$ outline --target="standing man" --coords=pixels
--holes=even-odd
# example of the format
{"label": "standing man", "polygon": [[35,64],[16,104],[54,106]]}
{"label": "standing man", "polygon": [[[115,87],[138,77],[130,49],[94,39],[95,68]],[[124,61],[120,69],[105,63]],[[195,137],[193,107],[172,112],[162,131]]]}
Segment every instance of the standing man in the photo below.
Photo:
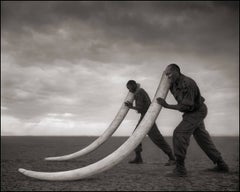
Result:
{"label": "standing man", "polygon": [[[147,93],[144,89],[140,88],[140,85],[138,84],[133,80],[129,80],[126,85],[130,92],[134,93],[134,97],[135,105],[134,107],[130,102],[125,102],[125,105],[132,109],[136,110],[137,112],[141,114],[140,120],[139,121],[135,129],[136,129],[138,125],[139,125],[148,109],[151,103],[151,101]],[[162,149],[164,153],[168,155],[169,159],[167,163],[166,162],[165,166],[175,165],[175,159],[173,155],[172,151],[170,147],[161,134],[158,129],[156,124],[155,122],[151,129],[148,133],[148,135],[153,142],[161,149]],[[138,164],[143,162],[141,154],[142,150],[142,145],[141,142],[135,150],[135,155],[136,153],[135,159],[129,162],[130,163],[134,163]]]}
{"label": "standing man", "polygon": [[213,169],[215,171],[228,172],[229,168],[222,158],[221,154],[216,148],[207,130],[205,129],[204,120],[207,114],[207,107],[204,103],[205,99],[201,96],[200,91],[197,85],[194,80],[182,74],[178,65],[174,64],[170,64],[166,69],[165,73],[171,81],[170,90],[177,102],[177,105],[172,105],[168,104],[165,100],[161,98],[157,98],[157,102],[164,107],[170,109],[177,110],[183,113],[183,119],[179,125],[175,128],[173,135],[173,142],[174,152],[176,159],[176,167],[173,172],[167,176],[186,176],[187,173],[184,162],[191,135],[193,135],[198,144],[201,148],[213,162],[213,163],[218,165]]}

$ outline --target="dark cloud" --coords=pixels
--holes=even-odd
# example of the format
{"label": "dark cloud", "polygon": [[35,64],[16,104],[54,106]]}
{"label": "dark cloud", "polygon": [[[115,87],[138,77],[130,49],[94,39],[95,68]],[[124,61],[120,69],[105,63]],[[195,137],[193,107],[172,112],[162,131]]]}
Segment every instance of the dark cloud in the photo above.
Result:
{"label": "dark cloud", "polygon": [[[29,65],[34,61],[38,61],[43,63],[52,62],[57,58],[69,61],[75,61],[84,58],[106,63],[117,62],[116,58],[120,51],[124,52],[128,55],[131,62],[136,63],[142,62],[143,58],[135,59],[137,56],[130,53],[134,53],[135,45],[141,48],[144,55],[152,57],[153,51],[163,53],[172,52],[207,55],[215,54],[216,52],[221,53],[235,54],[238,44],[235,40],[238,36],[238,8],[233,6],[234,3],[194,2],[82,2],[4,2],[2,8],[3,13],[2,18],[4,50],[16,55],[18,62]],[[16,46],[22,48],[16,50]],[[23,58],[28,58],[26,62]]]}

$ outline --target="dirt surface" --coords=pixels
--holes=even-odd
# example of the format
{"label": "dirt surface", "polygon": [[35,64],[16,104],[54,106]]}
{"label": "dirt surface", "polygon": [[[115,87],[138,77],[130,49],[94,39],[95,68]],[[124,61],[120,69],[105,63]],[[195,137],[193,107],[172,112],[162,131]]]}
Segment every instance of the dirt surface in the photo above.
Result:
{"label": "dirt surface", "polygon": [[[139,165],[131,164],[127,162],[135,156],[133,152],[119,164],[111,169],[87,179],[75,181],[54,182],[52,181],[41,181],[27,177],[18,172],[18,168],[23,168],[38,171],[62,171],[79,168],[95,162],[101,159],[115,150],[128,138],[124,137],[113,137],[94,152],[78,159],[61,162],[48,162],[43,160],[45,157],[63,155],[77,151],[86,146],[96,139],[96,137],[1,137],[1,191],[121,191],[210,191],[239,191],[239,137],[213,137],[213,141],[230,167],[230,173],[218,173],[207,171],[208,168],[212,168],[214,165],[199,147],[192,137],[188,152],[186,162],[186,167],[188,171],[188,177],[184,178],[174,178],[166,177],[165,174],[172,171],[173,167],[168,167],[164,166],[168,159],[166,155],[160,150],[146,137],[143,142],[143,157],[144,163]],[[166,137],[167,142],[172,146],[172,137]]]}

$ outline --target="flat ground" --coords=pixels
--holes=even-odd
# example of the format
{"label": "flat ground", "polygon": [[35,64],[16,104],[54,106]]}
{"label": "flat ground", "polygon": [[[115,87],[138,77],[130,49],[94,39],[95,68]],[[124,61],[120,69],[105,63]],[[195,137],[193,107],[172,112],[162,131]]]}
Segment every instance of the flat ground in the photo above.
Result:
{"label": "flat ground", "polygon": [[[38,171],[61,171],[79,168],[95,162],[101,159],[115,150],[128,138],[124,137],[111,137],[108,141],[95,151],[81,158],[64,162],[49,162],[43,161],[44,157],[68,154],[77,151],[86,146],[96,139],[96,137],[1,137],[1,191],[115,191],[119,190],[140,191],[239,191],[239,137],[213,137],[213,141],[230,167],[230,173],[216,173],[205,170],[214,167],[212,163],[192,138],[188,151],[186,162],[186,166],[188,171],[188,177],[184,178],[169,178],[164,175],[171,171],[173,167],[165,167],[164,164],[168,159],[166,155],[160,150],[146,137],[143,142],[143,154],[144,164],[138,165],[128,164],[128,161],[134,157],[134,153],[131,154],[119,164],[111,169],[85,180],[58,182],[36,180],[25,176],[18,172],[18,168],[23,168]],[[166,137],[167,142],[172,146],[172,137]]]}

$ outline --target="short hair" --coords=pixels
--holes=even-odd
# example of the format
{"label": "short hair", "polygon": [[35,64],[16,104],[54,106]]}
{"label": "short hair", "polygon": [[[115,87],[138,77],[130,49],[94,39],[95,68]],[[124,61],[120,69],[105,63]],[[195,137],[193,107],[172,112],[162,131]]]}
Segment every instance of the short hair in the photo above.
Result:
{"label": "short hair", "polygon": [[167,66],[171,68],[171,70],[174,70],[180,73],[180,68],[177,64],[173,63],[171,64],[170,64]]}
{"label": "short hair", "polygon": [[132,80],[129,80],[126,85],[128,86],[129,85],[136,85],[137,84],[136,81]]}

